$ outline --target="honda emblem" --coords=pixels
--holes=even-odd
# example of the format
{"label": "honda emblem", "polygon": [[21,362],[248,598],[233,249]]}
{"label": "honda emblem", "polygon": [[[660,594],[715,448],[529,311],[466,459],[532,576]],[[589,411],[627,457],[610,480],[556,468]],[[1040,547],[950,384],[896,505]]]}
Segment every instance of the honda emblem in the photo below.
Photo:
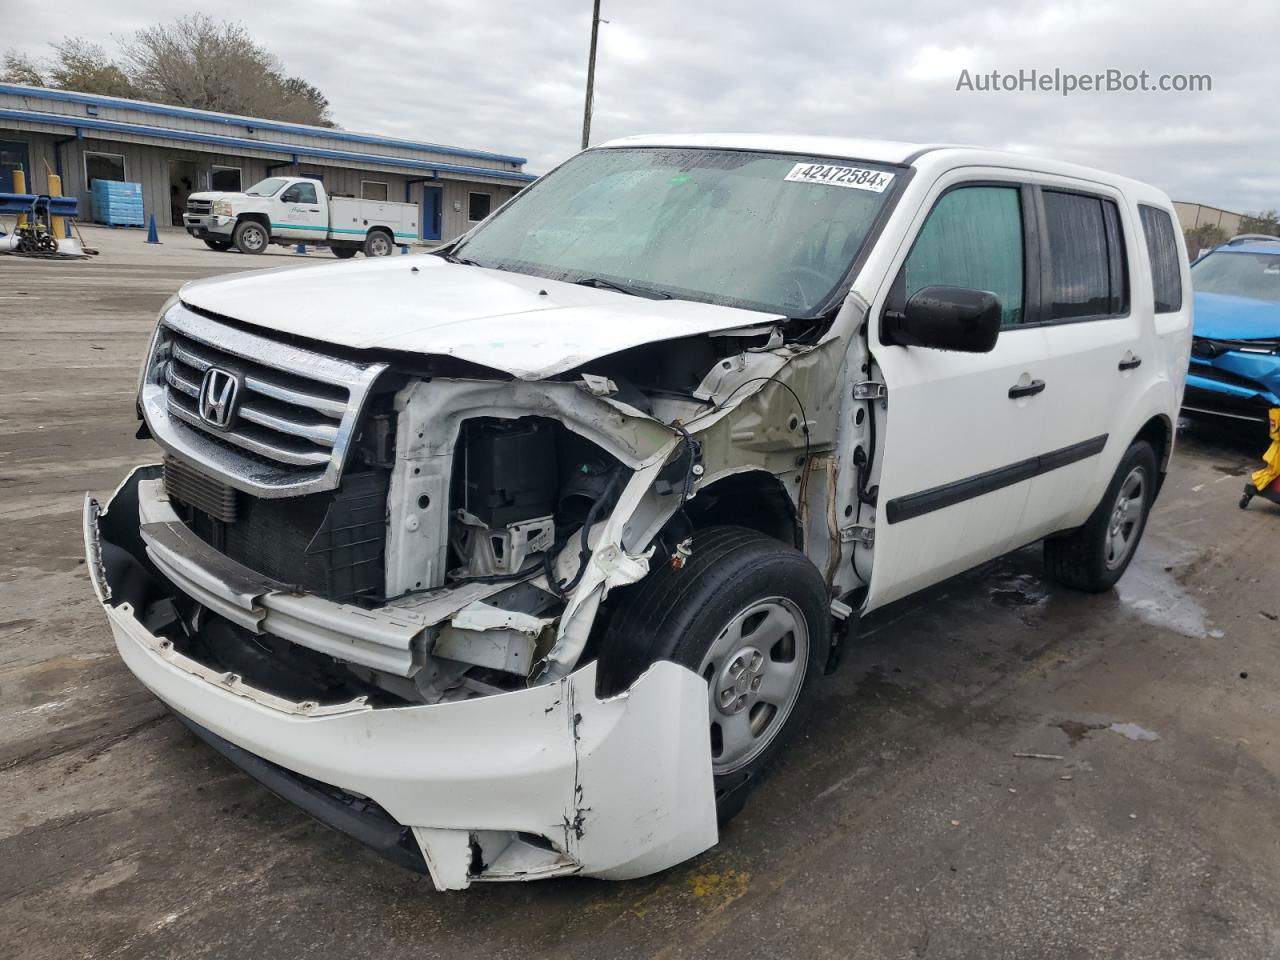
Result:
{"label": "honda emblem", "polygon": [[239,383],[235,374],[222,368],[210,367],[204,375],[199,396],[199,412],[202,419],[211,426],[220,429],[229,428],[235,414],[235,406],[238,395]]}

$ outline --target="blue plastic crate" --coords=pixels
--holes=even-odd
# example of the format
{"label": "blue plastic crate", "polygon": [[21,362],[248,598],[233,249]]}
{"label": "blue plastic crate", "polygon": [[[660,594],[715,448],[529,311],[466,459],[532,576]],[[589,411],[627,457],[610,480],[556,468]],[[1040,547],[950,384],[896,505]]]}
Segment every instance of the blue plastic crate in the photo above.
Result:
{"label": "blue plastic crate", "polygon": [[142,195],[142,187],[140,183],[100,180],[93,181],[91,188],[93,203],[93,217],[96,222],[116,226],[141,226],[145,223]]}

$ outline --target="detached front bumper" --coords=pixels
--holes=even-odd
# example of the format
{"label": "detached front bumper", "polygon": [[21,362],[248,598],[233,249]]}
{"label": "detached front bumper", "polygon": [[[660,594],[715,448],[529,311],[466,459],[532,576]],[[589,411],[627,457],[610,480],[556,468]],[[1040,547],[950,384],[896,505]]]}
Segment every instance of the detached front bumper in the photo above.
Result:
{"label": "detached front bumper", "polygon": [[438,889],[462,888],[474,881],[521,880],[578,873],[621,880],[650,874],[692,857],[717,842],[705,683],[695,673],[668,662],[655,663],[625,694],[602,701],[595,696],[595,664],[589,664],[558,681],[520,691],[432,705],[374,708],[362,698],[331,706],[283,699],[187,657],[142,624],[143,614],[125,600],[127,576],[111,558],[142,551],[135,506],[142,473],[134,471],[103,510],[87,496],[84,517],[87,565],[122,658],[139,679],[226,757],[319,818],[371,844],[411,867],[420,857]]}

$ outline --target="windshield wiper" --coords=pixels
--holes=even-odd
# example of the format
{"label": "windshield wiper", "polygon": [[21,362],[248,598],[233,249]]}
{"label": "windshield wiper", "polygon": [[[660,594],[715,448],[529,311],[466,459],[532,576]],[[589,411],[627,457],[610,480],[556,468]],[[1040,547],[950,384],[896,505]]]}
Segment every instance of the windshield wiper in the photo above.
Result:
{"label": "windshield wiper", "polygon": [[607,289],[633,296],[657,300],[667,300],[672,299],[671,294],[647,288],[632,286],[613,281],[595,277],[586,277],[571,282],[575,284],[601,289]]}
{"label": "windshield wiper", "polygon": [[463,257],[461,257],[450,251],[445,251],[433,254],[448,262],[465,265],[480,266],[476,261]]}

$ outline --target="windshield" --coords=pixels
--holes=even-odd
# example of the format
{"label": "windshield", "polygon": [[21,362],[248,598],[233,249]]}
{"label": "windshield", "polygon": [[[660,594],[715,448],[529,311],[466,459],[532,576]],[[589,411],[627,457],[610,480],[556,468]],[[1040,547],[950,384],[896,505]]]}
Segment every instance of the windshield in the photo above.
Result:
{"label": "windshield", "polygon": [[800,317],[809,316],[829,298],[854,260],[889,193],[896,173],[883,165],[741,151],[659,148],[608,148],[582,153],[542,179],[477,231],[452,253],[479,265],[562,280],[612,283],[643,291]]}
{"label": "windshield", "polygon": [[1232,252],[1212,253],[1191,268],[1192,288],[1197,292],[1233,295],[1280,303],[1280,254]]}
{"label": "windshield", "polygon": [[246,192],[247,196],[269,197],[277,193],[286,182],[286,178],[266,178],[249,188]]}

